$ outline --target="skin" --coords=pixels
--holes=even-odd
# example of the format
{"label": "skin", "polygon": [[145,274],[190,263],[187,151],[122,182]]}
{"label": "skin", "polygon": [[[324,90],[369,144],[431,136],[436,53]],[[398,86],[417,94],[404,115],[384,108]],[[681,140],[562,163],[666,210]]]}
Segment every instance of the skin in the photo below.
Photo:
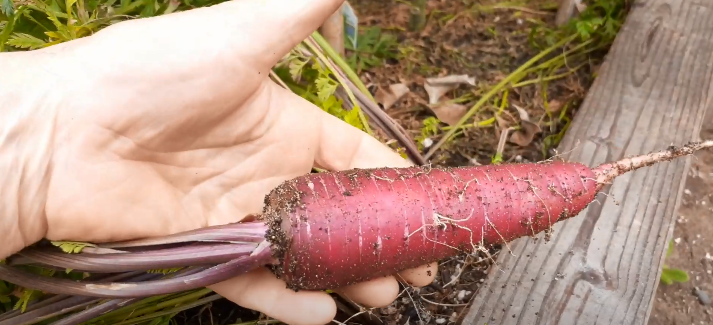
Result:
{"label": "skin", "polygon": [[[153,18],[128,21],[106,28],[95,35],[37,51],[0,54],[4,77],[0,81],[0,171],[7,179],[0,192],[3,202],[18,202],[0,207],[0,227],[8,236],[0,237],[0,260],[41,239],[104,242],[166,235],[196,228],[238,221],[252,213],[261,212],[264,195],[285,180],[307,173],[315,166],[331,170],[387,166],[398,167],[412,165],[384,145],[272,82],[268,77],[269,69],[292,48],[316,29],[343,3],[336,0],[237,0],[210,7]],[[257,310],[289,324],[324,324],[331,321],[336,313],[335,302],[324,292],[292,291],[266,269],[261,269],[213,286],[213,290],[241,306]],[[419,287],[431,282],[436,273],[436,264],[336,290],[340,294],[364,306],[381,307],[391,303],[398,295],[397,278]]]}

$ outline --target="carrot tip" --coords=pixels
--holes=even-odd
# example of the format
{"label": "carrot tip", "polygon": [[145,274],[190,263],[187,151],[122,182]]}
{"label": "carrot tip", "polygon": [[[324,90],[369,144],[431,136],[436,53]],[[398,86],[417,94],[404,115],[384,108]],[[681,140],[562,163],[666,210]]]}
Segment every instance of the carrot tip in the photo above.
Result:
{"label": "carrot tip", "polygon": [[682,146],[670,146],[664,150],[622,159],[618,161],[602,164],[592,170],[597,178],[597,182],[600,188],[612,182],[617,177],[634,170],[661,162],[668,161],[684,156],[688,156],[700,150],[713,147],[713,140],[706,140],[708,141],[692,142]]}

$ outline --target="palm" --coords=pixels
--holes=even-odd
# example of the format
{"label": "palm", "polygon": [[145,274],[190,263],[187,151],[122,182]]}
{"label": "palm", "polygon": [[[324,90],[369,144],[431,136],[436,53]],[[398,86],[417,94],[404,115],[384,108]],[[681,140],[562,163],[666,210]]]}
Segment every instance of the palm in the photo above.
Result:
{"label": "palm", "polygon": [[[168,129],[166,121],[181,115],[181,110],[165,110],[166,116],[157,116],[146,122],[139,119],[147,115],[137,115],[136,121],[129,121],[124,106],[102,106],[102,110],[116,112],[116,116],[108,115],[104,122],[76,117],[61,130],[66,138],[57,149],[47,208],[49,238],[95,241],[120,240],[150,236],[159,236],[204,226],[238,221],[248,214],[261,212],[263,195],[283,181],[308,172],[314,163],[314,152],[319,134],[314,132],[317,127],[309,122],[319,122],[316,110],[300,110],[307,105],[285,107],[278,105],[301,100],[267,82],[248,104],[234,107],[229,117],[201,123],[209,114],[188,118]],[[184,107],[186,111],[214,112],[211,106]],[[120,126],[142,124],[142,128],[127,130]],[[130,110],[145,111],[152,108],[133,106]]]}
{"label": "palm", "polygon": [[[254,49],[233,57],[214,55],[211,60],[194,60],[211,57],[211,53],[232,53],[225,50],[226,44],[216,44],[209,39],[189,47],[178,39],[191,31],[193,16],[177,14],[164,21],[133,21],[108,28],[91,38],[81,40],[65,51],[74,53],[70,63],[62,62],[62,69],[88,72],[71,78],[72,105],[62,107],[58,115],[60,140],[54,155],[55,164],[48,197],[47,212],[50,239],[73,238],[77,240],[103,241],[162,235],[209,225],[238,221],[247,214],[260,212],[263,196],[280,182],[309,171],[314,162],[314,146],[318,135],[313,124],[319,119],[305,117],[319,113],[292,94],[277,87],[268,78],[269,65],[255,64],[266,58],[263,47],[238,42],[237,46]],[[156,62],[139,60],[135,58],[160,57],[170,52],[172,57]],[[170,28],[177,39],[161,37]],[[97,85],[101,85],[99,96],[86,96],[96,91]],[[116,39],[131,39],[130,47]],[[97,57],[111,58],[108,62],[92,60]],[[176,26],[187,26],[176,32]]]}

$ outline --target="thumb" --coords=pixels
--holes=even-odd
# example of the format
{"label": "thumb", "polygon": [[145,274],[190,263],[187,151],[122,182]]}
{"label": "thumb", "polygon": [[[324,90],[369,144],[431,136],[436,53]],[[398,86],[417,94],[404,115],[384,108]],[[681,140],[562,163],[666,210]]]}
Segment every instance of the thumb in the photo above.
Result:
{"label": "thumb", "polygon": [[[168,18],[166,22],[174,27],[188,27],[189,36],[181,39],[189,39],[200,42],[206,41],[225,46],[229,53],[215,53],[217,54],[245,58],[249,57],[258,64],[260,70],[268,69],[273,66],[293,48],[316,30],[343,4],[344,0],[232,0],[209,7],[190,10],[156,18]],[[182,15],[181,19],[170,16]],[[250,56],[239,55],[248,53]]]}

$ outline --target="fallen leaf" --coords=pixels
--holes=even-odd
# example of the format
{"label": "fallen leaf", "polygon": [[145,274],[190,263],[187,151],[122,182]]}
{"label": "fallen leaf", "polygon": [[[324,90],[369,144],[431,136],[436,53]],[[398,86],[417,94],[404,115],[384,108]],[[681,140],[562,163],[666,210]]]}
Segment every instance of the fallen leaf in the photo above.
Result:
{"label": "fallen leaf", "polygon": [[562,109],[563,105],[561,101],[555,99],[548,102],[548,108],[547,110],[551,113],[556,113],[560,111]]}
{"label": "fallen leaf", "polygon": [[501,129],[505,129],[509,127],[510,125],[511,124],[497,114],[495,117],[495,118],[499,128]]}
{"label": "fallen leaf", "polygon": [[536,135],[541,132],[541,128],[537,124],[530,121],[528,112],[523,109],[517,105],[513,104],[513,105],[518,111],[521,122],[520,123],[520,129],[513,132],[509,140],[509,141],[518,145],[522,147],[528,146],[533,140]]}
{"label": "fallen leaf", "polygon": [[436,104],[440,98],[446,93],[456,88],[462,84],[467,84],[473,86],[475,85],[475,78],[467,75],[449,75],[449,76],[434,78],[427,78],[424,87],[429,96],[429,104]]}
{"label": "fallen leaf", "polygon": [[521,129],[514,132],[511,136],[509,141],[518,145],[522,147],[528,146],[532,141],[537,134],[541,132],[540,128],[537,124],[527,121],[521,121]]}
{"label": "fallen leaf", "polygon": [[431,107],[431,109],[439,120],[451,126],[455,125],[467,112],[467,107],[456,103],[447,103],[445,104]]}
{"label": "fallen leaf", "polygon": [[384,89],[379,87],[374,97],[377,102],[382,105],[383,109],[387,109],[391,107],[400,99],[406,94],[410,91],[408,87],[401,83],[390,85],[388,89]]}
{"label": "fallen leaf", "polygon": [[529,113],[521,107],[513,103],[512,106],[515,107],[518,112],[521,121],[529,121]]}

